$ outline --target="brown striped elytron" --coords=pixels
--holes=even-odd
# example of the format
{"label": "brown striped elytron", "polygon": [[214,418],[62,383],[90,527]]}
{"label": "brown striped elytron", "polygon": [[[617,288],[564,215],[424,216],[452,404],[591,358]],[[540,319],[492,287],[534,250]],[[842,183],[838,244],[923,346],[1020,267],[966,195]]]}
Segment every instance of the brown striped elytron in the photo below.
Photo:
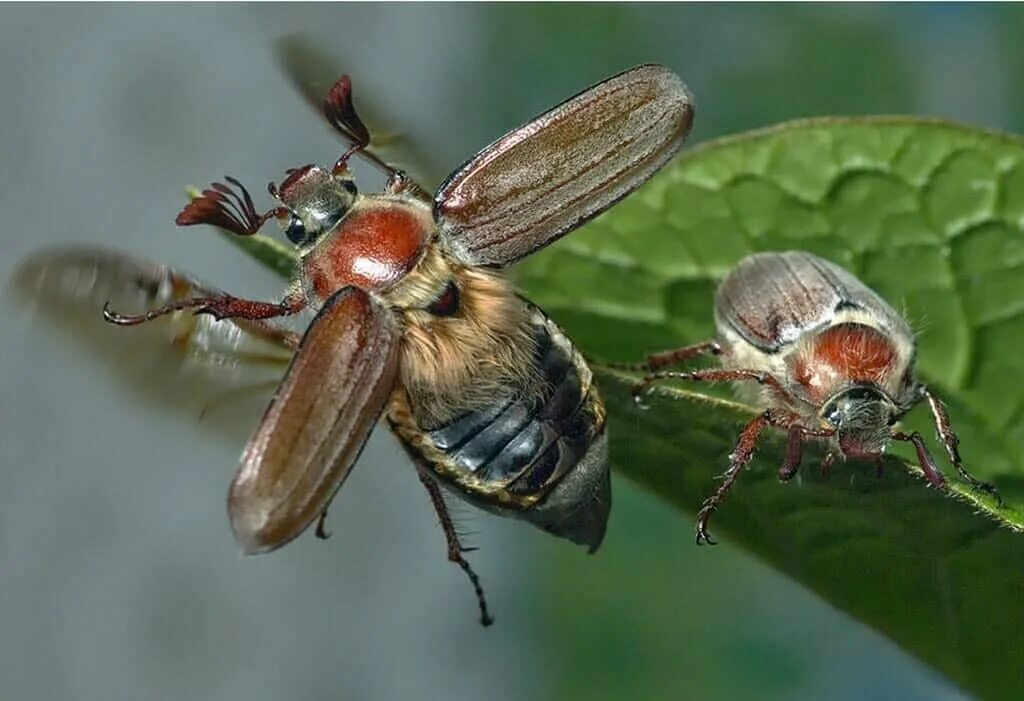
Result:
{"label": "brown striped elytron", "polygon": [[[138,284],[152,286],[157,307],[136,316],[104,308],[106,320],[126,327],[185,311],[237,327],[295,352],[284,378],[244,452],[228,500],[232,529],[246,553],[266,552],[282,546],[322,518],[382,413],[413,459],[444,525],[451,559],[466,571],[476,590],[483,623],[491,621],[479,582],[467,563],[445,507],[441,488],[492,512],[519,518],[595,551],[602,541],[611,504],[604,411],[587,364],[556,324],[517,293],[500,269],[555,241],[631,193],[673,157],[691,128],[693,103],[681,80],[665,67],[645,64],[603,81],[493,142],[455,171],[432,196],[370,150],[370,133],[354,110],[350,81],[343,76],[326,95],[322,109],[329,123],[352,144],[329,169],[309,165],[290,170],[280,185],[269,188],[278,205],[259,214],[248,192],[234,178],[212,185],[178,214],[179,225],[213,224],[240,236],[253,236],[269,218],[279,219],[299,253],[299,273],[281,302],[243,300],[159,267],[134,266]],[[347,165],[353,156],[364,159],[388,177],[383,193],[358,192]],[[307,308],[316,315],[302,337],[266,320],[295,314]],[[133,270],[133,264],[96,254],[92,265]]]}

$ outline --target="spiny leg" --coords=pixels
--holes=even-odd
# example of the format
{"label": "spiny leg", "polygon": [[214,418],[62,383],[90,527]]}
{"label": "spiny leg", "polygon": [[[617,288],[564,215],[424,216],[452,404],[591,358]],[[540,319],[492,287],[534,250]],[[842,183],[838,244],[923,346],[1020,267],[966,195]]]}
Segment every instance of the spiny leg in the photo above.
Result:
{"label": "spiny leg", "polygon": [[[716,544],[707,534],[707,524],[711,515],[719,506],[737,478],[741,470],[751,459],[760,431],[767,425],[789,428],[792,423],[792,417],[783,418],[768,410],[749,422],[742,432],[736,446],[730,457],[730,466],[723,476],[723,481],[713,496],[704,501],[698,514],[696,530],[696,541],[698,545],[705,543]],[[666,371],[653,373],[634,384],[632,391],[634,401],[640,404],[642,397],[654,383],[665,380],[707,381],[712,382],[735,381],[752,381],[771,387],[781,400],[790,395],[775,377],[765,372],[743,369],[724,370],[718,369],[703,369],[689,372]],[[799,465],[799,455],[787,455],[787,461],[780,470],[780,477],[791,460]],[[815,431],[802,429],[804,435],[816,435]]]}
{"label": "spiny leg", "polygon": [[779,469],[778,474],[779,480],[783,482],[788,481],[798,472],[802,457],[802,449],[804,438],[799,427],[791,427],[788,432],[787,447],[786,454],[783,462]]}
{"label": "spiny leg", "polygon": [[700,343],[656,353],[649,354],[644,362],[638,363],[610,363],[605,366],[617,369],[636,372],[651,372],[670,365],[678,364],[705,354],[717,355],[721,353],[721,348],[715,340]]}
{"label": "spiny leg", "polygon": [[187,309],[195,309],[194,314],[209,314],[218,320],[231,319],[260,320],[290,315],[301,311],[305,306],[305,300],[299,296],[290,296],[278,303],[273,303],[245,300],[225,294],[214,296],[198,297],[178,301],[138,315],[125,315],[110,310],[109,302],[103,306],[103,315],[107,322],[123,326],[134,326],[170,314]]}
{"label": "spiny leg", "polygon": [[771,411],[765,411],[747,424],[742,431],[735,447],[730,456],[730,464],[723,476],[722,481],[713,495],[704,501],[697,515],[696,530],[696,542],[699,546],[705,543],[712,545],[717,544],[708,533],[707,528],[710,517],[721,504],[738,477],[743,468],[747,465],[752,457],[759,436],[763,428],[773,422]]}
{"label": "spiny leg", "polygon": [[445,534],[448,550],[448,559],[459,566],[465,573],[471,582],[475,592],[480,612],[480,623],[484,626],[490,626],[494,621],[489,612],[483,588],[477,575],[462,555],[464,551],[458,537],[439,486],[429,477],[419,472],[419,477],[428,492]]}
{"label": "spiny leg", "polygon": [[[810,437],[824,438],[834,436],[835,429],[817,429],[801,426],[795,423],[796,416],[780,417],[774,414],[770,420],[771,425],[782,428],[788,427],[787,451],[782,464],[779,469],[779,481],[787,481],[795,475],[799,468],[802,457],[802,451],[803,443]],[[826,459],[830,458],[831,454],[826,454]],[[827,471],[827,467],[822,469]]]}
{"label": "spiny leg", "polygon": [[933,459],[928,451],[920,434],[916,431],[909,434],[901,432],[893,432],[892,439],[900,441],[909,442],[914,445],[917,455],[919,464],[927,480],[935,487],[940,489],[945,487],[945,479],[935,464]]}
{"label": "spiny leg", "polygon": [[687,372],[667,371],[651,373],[633,385],[632,394],[635,402],[641,405],[643,395],[647,393],[654,383],[666,380],[677,380],[719,382],[742,381],[752,381],[771,387],[779,397],[788,397],[789,394],[776,378],[768,373],[758,371],[742,369],[727,370],[713,369],[703,369]]}
{"label": "spiny leg", "polygon": [[979,480],[972,475],[963,467],[958,449],[959,440],[952,428],[950,420],[944,406],[938,398],[930,392],[927,387],[922,386],[920,391],[927,400],[936,425],[937,431],[951,462],[962,478],[974,488],[992,495],[1001,506],[1002,500],[994,485]]}

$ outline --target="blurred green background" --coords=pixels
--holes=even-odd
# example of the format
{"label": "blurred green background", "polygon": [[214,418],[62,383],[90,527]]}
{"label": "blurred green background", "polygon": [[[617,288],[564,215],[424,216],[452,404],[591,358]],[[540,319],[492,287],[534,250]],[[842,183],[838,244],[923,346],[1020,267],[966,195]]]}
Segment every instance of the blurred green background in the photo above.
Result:
{"label": "blurred green background", "polygon": [[[6,299],[0,388],[0,698],[180,698],[493,699],[956,699],[963,695],[882,638],[731,546],[693,547],[690,514],[678,514],[624,480],[616,479],[611,531],[600,553],[591,557],[524,527],[462,509],[459,515],[481,550],[473,556],[499,622],[489,631],[477,630],[468,586],[447,562],[426,501],[392,440],[380,430],[331,513],[336,537],[325,546],[305,538],[276,555],[244,561],[234,555],[221,500],[251,415],[234,432],[202,430],[187,410],[177,417],[116,382],[118,373],[12,301]],[[172,230],[182,186],[231,174],[252,185],[280,176],[286,166],[333,161],[338,147],[275,68],[271,44],[280,35],[303,31],[336,55],[362,99],[393,115],[445,173],[499,134],[595,81],[638,62],[661,61],[679,72],[697,97],[697,120],[691,143],[788,119],[831,114],[913,114],[948,117],[1008,131],[1024,131],[1024,50],[1018,37],[1024,11],[1014,6],[958,5],[550,5],[8,6],[0,8],[2,76],[0,200],[7,215],[1,275],[43,242],[100,242],[181,266],[238,293],[273,298],[279,285],[213,237]]]}

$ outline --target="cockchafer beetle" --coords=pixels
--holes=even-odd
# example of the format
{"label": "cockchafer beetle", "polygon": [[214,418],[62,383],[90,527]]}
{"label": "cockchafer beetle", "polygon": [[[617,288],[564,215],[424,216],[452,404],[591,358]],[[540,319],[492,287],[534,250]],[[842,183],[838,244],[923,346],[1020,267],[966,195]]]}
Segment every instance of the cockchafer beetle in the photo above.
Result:
{"label": "cockchafer beetle", "polygon": [[[610,504],[605,412],[586,363],[561,330],[543,312],[518,295],[499,270],[563,236],[617,202],[647,180],[676,153],[692,125],[693,101],[680,79],[665,67],[644,64],[601,82],[493,142],[455,171],[433,197],[370,150],[370,133],[355,111],[347,75],[335,83],[322,104],[327,121],[351,144],[330,170],[311,165],[290,170],[281,184],[268,189],[281,205],[259,214],[247,190],[234,178],[212,185],[178,214],[178,225],[213,224],[240,236],[254,235],[270,217],[279,219],[299,252],[299,274],[281,303],[242,300],[165,269],[152,269],[144,284],[178,291],[162,306],[140,315],[124,315],[104,306],[106,321],[127,327],[186,310],[234,324],[266,341],[294,349],[295,355],[261,422],[246,447],[229,493],[228,506],[234,535],[247,553],[267,552],[288,543],[319,518],[318,535],[328,508],[382,412],[416,464],[445,531],[449,558],[465,571],[476,591],[482,623],[492,622],[478,578],[463,556],[440,486],[488,511],[521,519],[595,551],[603,540]],[[359,193],[347,168],[351,157],[359,156],[388,176],[383,194]],[[317,313],[302,337],[265,320],[294,314],[308,307]]]}
{"label": "cockchafer beetle", "polygon": [[[955,469],[973,487],[999,497],[992,485],[979,481],[962,466],[957,439],[941,401],[915,377],[915,338],[907,322],[881,297],[846,270],[807,252],[757,253],[742,259],[718,287],[715,302],[716,339],[648,356],[645,363],[629,367],[651,372],[634,386],[633,395],[638,402],[653,384],[664,380],[734,382],[743,396],[763,411],[743,427],[720,486],[700,507],[695,528],[697,544],[714,543],[707,531],[708,522],[751,459],[762,430],[770,425],[787,431],[787,450],[778,474],[781,481],[792,479],[800,466],[803,443],[808,439],[822,439],[829,445],[822,468],[827,471],[836,456],[880,460],[890,440],[912,442],[923,474],[931,485],[941,489],[946,483],[918,432],[906,433],[894,427],[900,418],[921,401],[927,401],[940,438]],[[684,372],[657,370],[707,354],[716,356],[722,367]]]}

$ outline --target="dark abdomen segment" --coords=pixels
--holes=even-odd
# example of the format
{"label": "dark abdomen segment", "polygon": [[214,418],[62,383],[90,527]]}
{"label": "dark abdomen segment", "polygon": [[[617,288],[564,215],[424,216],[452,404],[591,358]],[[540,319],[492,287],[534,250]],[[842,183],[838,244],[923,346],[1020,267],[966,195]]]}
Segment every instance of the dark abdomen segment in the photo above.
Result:
{"label": "dark abdomen segment", "polygon": [[528,520],[548,531],[595,549],[603,536],[610,500],[603,408],[588,367],[559,328],[538,310],[533,308],[532,320],[536,341],[535,361],[544,381],[538,391],[496,396],[494,404],[470,411],[443,425],[424,432],[416,428],[412,436],[394,410],[388,415],[393,427],[417,462],[443,483],[458,490],[464,497],[486,509]]}

